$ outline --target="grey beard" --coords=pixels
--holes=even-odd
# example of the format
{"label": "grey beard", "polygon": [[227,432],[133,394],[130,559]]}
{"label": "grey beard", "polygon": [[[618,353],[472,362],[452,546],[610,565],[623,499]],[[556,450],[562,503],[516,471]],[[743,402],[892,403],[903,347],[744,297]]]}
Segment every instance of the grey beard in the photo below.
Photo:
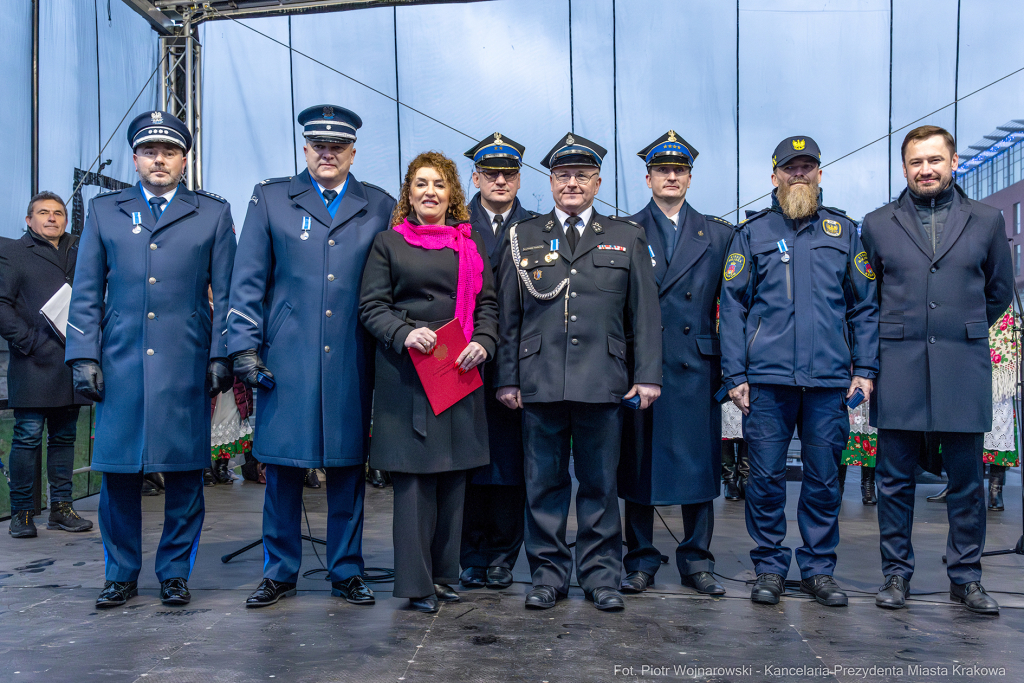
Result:
{"label": "grey beard", "polygon": [[805,218],[812,215],[818,209],[818,192],[815,186],[808,184],[798,184],[784,188],[780,186],[780,190],[777,195],[780,206],[787,217],[794,220]]}

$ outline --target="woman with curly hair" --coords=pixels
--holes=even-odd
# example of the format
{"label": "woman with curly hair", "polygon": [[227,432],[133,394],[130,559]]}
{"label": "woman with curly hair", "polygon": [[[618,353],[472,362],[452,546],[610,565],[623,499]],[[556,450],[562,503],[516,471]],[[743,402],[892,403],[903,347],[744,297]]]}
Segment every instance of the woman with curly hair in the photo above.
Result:
{"label": "woman with curly hair", "polygon": [[363,275],[360,299],[360,321],[376,339],[374,430],[370,448],[370,467],[391,472],[394,490],[394,523],[395,579],[393,596],[409,598],[412,609],[436,613],[440,602],[455,602],[460,597],[448,584],[457,583],[466,471],[490,463],[483,391],[481,387],[437,416],[431,410],[410,355],[433,353],[438,338],[434,331],[456,318],[469,344],[454,361],[464,373],[494,356],[497,337],[497,305],[491,268],[482,238],[471,230],[465,198],[455,163],[438,152],[425,152],[410,163],[392,219],[392,229],[376,235]]}

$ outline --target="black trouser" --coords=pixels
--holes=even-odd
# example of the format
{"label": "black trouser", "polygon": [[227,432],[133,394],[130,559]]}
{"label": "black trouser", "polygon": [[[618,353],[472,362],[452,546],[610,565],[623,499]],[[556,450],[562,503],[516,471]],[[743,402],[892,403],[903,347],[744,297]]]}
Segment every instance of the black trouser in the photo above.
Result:
{"label": "black trouser", "polygon": [[41,453],[44,422],[47,428],[47,477],[50,488],[50,502],[70,502],[72,498],[72,474],[74,463],[74,448],[80,406],[74,405],[65,407],[26,409],[14,409],[15,422],[9,459],[10,491],[10,511],[33,510],[33,492],[35,488],[35,465]]}
{"label": "black trouser", "polygon": [[391,472],[394,494],[393,535],[395,564],[394,597],[421,598],[434,594],[434,584],[451,584],[459,581],[459,555],[465,493],[466,470],[428,474],[415,474]]}
{"label": "black trouser", "polygon": [[[948,477],[946,502],[949,527],[946,552],[948,576],[953,583],[962,584],[980,580],[982,571],[980,562],[985,540],[987,507],[983,482],[983,433],[930,433],[931,437],[939,440],[943,465]],[[926,433],[910,431],[879,429],[876,465],[876,482],[883,575],[900,575],[909,581],[914,572],[914,554],[911,542],[916,487],[915,471]]]}
{"label": "black trouser", "polygon": [[617,478],[623,409],[617,404],[592,404],[566,401],[554,403],[528,403],[524,406],[523,423],[527,509],[525,543],[534,586],[547,585],[564,594],[568,591],[573,558],[566,541],[566,530],[573,483],[569,473],[570,443],[578,487],[576,505],[578,529],[576,539],[576,572],[580,587],[589,592],[601,586],[618,587],[621,577],[621,529],[617,497]]}
{"label": "black trouser", "polygon": [[467,482],[465,506],[463,520],[460,561],[463,568],[476,567],[503,567],[510,570],[514,567],[524,540],[526,485],[478,485]]}
{"label": "black trouser", "polygon": [[[713,500],[701,503],[681,505],[684,535],[676,550],[676,561],[681,577],[703,571],[714,572],[714,557],[709,548],[712,537],[714,524]],[[661,554],[653,543],[655,507],[625,500],[625,533],[628,552],[622,560],[626,572],[643,571],[653,577],[660,566]]]}

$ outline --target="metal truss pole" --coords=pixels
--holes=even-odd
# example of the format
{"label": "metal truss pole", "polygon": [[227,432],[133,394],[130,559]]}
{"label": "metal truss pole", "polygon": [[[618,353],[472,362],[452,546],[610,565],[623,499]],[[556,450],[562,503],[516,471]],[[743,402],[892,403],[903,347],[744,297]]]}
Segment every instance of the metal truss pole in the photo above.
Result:
{"label": "metal truss pole", "polygon": [[173,35],[160,37],[160,107],[186,124],[193,136],[193,147],[186,166],[184,179],[188,188],[194,190],[202,187],[202,150],[201,73],[202,69],[201,48],[196,35],[197,22],[195,12],[185,11],[180,26],[175,27]]}

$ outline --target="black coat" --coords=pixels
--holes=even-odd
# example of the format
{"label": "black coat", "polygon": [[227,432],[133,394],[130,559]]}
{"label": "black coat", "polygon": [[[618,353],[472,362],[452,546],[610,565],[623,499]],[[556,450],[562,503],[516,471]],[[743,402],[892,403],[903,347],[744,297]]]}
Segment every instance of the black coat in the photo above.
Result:
{"label": "black coat", "polygon": [[[478,485],[520,485],[524,483],[524,469],[522,431],[522,411],[507,408],[496,399],[494,381],[497,363],[489,362],[482,367],[491,461],[489,466],[478,469],[473,473],[471,482]],[[514,202],[510,214],[502,229],[496,235],[492,228],[486,212],[480,202],[479,192],[470,202],[471,223],[475,232],[479,233],[488,252],[493,274],[496,282],[500,260],[500,247],[506,231],[514,223],[537,216],[536,214],[523,208],[517,198]]]}
{"label": "black coat", "polygon": [[687,201],[680,212],[678,235],[670,264],[665,261],[665,238],[671,238],[672,225],[653,201],[630,219],[643,226],[656,258],[655,274],[661,311],[663,347],[663,381],[661,397],[646,411],[628,411],[624,424],[618,486],[619,497],[638,503],[650,505],[691,504],[712,500],[720,494],[721,464],[721,407],[712,397],[721,385],[721,354],[717,326],[717,305],[725,259],[735,228],[721,219],[697,213]]}
{"label": "black coat", "polygon": [[20,239],[6,241],[0,245],[0,336],[7,340],[10,348],[10,362],[8,372],[9,408],[44,408],[89,404],[88,400],[74,393],[71,370],[65,363],[65,345],[40,313],[40,308],[66,283],[72,285],[78,251],[78,237],[67,233],[60,239],[67,240],[65,259],[45,240],[27,231]]}
{"label": "black coat", "polygon": [[905,190],[897,200],[865,216],[862,239],[877,280],[879,308],[879,374],[870,405],[870,424],[882,429],[981,433],[992,429],[992,387],[988,328],[1007,310],[1013,294],[1013,267],[1000,210],[969,200],[958,186],[936,253],[924,240],[909,193]]}
{"label": "black coat", "polygon": [[[662,385],[661,317],[652,262],[643,228],[623,219],[593,214],[572,253],[554,211],[519,223],[508,231],[503,242],[499,281],[500,303],[500,334],[496,386],[518,386],[524,403],[573,401],[588,403],[618,403],[634,382]],[[520,252],[514,258],[511,242],[514,235]],[[626,358],[629,345],[636,351],[633,359]],[[557,239],[557,249],[552,252],[552,241]]]}
{"label": "black coat", "polygon": [[[454,319],[458,278],[458,254],[450,249],[430,250],[408,244],[402,234],[392,229],[376,234],[363,274],[360,296],[360,321],[378,342],[375,364],[373,437],[370,441],[370,466],[377,469],[407,473],[431,473],[472,469],[490,463],[483,388],[478,389],[439,415],[434,415],[404,342],[415,327],[427,327],[435,330]],[[485,349],[489,358],[493,357],[497,340],[497,307],[490,264],[481,237],[474,232],[474,241],[484,262],[482,287],[476,298],[473,339]]]}

